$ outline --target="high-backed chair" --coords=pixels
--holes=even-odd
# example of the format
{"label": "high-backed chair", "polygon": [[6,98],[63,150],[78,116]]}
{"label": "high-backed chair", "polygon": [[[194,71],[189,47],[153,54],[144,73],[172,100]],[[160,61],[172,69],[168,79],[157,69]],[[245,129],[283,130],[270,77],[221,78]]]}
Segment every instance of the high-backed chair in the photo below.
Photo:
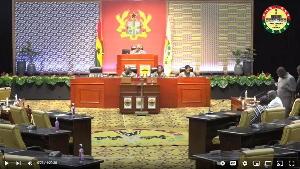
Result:
{"label": "high-backed chair", "polygon": [[[132,72],[137,73],[137,68],[132,66],[130,66]],[[124,72],[126,68],[126,67],[125,65]]]}
{"label": "high-backed chair", "polygon": [[[185,71],[185,67],[181,67],[180,69],[180,73],[184,71]],[[193,67],[190,67],[190,72],[193,72]]]}
{"label": "high-backed chair", "polygon": [[289,117],[294,117],[299,115],[300,111],[300,98],[297,98],[294,102],[292,108],[291,113],[290,111]]}
{"label": "high-backed chair", "polygon": [[32,113],[33,120],[35,125],[39,127],[46,128],[52,128],[52,127],[48,113],[41,111],[37,110],[33,110]]}
{"label": "high-backed chair", "polygon": [[294,121],[293,121],[289,124],[293,124],[300,123],[300,120],[296,120]]}
{"label": "high-backed chair", "polygon": [[89,70],[90,72],[89,77],[103,77],[102,71],[102,67],[98,67],[94,66],[92,68],[91,66]]}
{"label": "high-backed chair", "polygon": [[132,46],[131,49],[132,51],[136,49],[136,46]]}
{"label": "high-backed chair", "polygon": [[6,98],[10,98],[11,92],[11,88],[9,87],[3,87],[1,88],[0,89],[0,100],[5,100]]}
{"label": "high-backed chair", "polygon": [[157,71],[157,67],[153,67],[152,69],[151,67],[151,73],[153,73]]}
{"label": "high-backed chair", "polygon": [[30,150],[43,151],[43,150],[41,147],[37,146],[26,147],[26,146],[21,136],[20,130],[18,125],[6,124],[0,124],[0,132],[1,144],[2,142],[5,146],[13,148],[24,149]]}
{"label": "high-backed chair", "polygon": [[[242,127],[249,126],[253,113],[254,113],[252,108],[245,110],[241,113],[241,117],[239,123],[237,127]],[[213,138],[212,141],[213,144],[220,144],[220,141],[219,136],[217,136]]]}
{"label": "high-backed chair", "polygon": [[122,54],[130,54],[130,50],[128,49],[122,49]]}
{"label": "high-backed chair", "polygon": [[249,126],[250,124],[250,122],[252,118],[254,111],[253,111],[254,109],[252,108],[248,108],[250,109],[245,110],[241,113],[241,117],[239,123],[240,124],[236,127],[242,127]]}
{"label": "high-backed chair", "polygon": [[[252,168],[259,169],[265,169],[265,165],[264,167],[265,161],[271,161],[273,164],[274,153],[274,149],[270,148],[266,148],[264,149],[257,149],[244,151],[240,153],[238,164],[238,169],[254,169]],[[260,161],[260,165],[258,166],[253,167],[253,162],[255,161]],[[244,167],[243,162],[246,161],[248,165],[245,165]],[[268,169],[272,169],[272,163],[271,166],[268,166]]]}
{"label": "high-backed chair", "polygon": [[11,108],[10,106],[11,115],[15,124],[23,124],[30,125],[30,122],[27,115],[26,111],[24,107],[18,107],[12,106]]}
{"label": "high-backed chair", "polygon": [[[15,155],[5,154],[5,160],[3,158],[0,158],[0,169],[40,169],[40,165],[38,163],[38,159],[34,157],[24,156]],[[16,161],[21,162],[19,165],[16,165]],[[5,161],[7,162],[8,162],[8,165],[5,166]],[[3,155],[1,152],[0,155],[2,157]],[[31,162],[31,165],[28,165],[29,162]]]}
{"label": "high-backed chair", "polygon": [[275,108],[265,109],[263,113],[262,114],[262,123],[273,122],[275,120],[280,120],[285,119],[285,108],[283,107],[277,107],[279,108]]}
{"label": "high-backed chair", "polygon": [[298,123],[294,124],[288,125],[284,127],[283,132],[281,139],[279,143],[279,145],[285,145],[290,142],[300,142],[300,123]]}
{"label": "high-backed chair", "polygon": [[1,142],[7,146],[8,147],[23,149],[26,149],[26,146],[22,139],[20,131],[18,126],[17,125],[5,124],[0,124],[0,134]]}

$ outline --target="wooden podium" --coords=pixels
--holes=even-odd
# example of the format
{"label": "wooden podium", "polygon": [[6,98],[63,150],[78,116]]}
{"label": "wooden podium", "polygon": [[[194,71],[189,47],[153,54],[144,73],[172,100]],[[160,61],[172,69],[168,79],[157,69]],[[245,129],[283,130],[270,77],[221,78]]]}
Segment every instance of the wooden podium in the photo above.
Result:
{"label": "wooden podium", "polygon": [[124,54],[120,55],[117,55],[117,75],[119,75],[120,76],[124,70],[126,64],[127,65],[134,66],[137,68],[137,72],[140,72],[140,66],[145,65],[150,65],[152,69],[152,67],[156,67],[158,64],[158,56],[153,54]]}
{"label": "wooden podium", "polygon": [[143,85],[143,98],[141,98],[141,85],[139,84],[120,84],[120,92],[119,103],[120,113],[125,114],[133,114],[137,111],[141,110],[141,106],[142,107],[144,111],[148,111],[149,114],[155,114],[159,113],[160,109],[160,85],[155,84],[151,85],[152,84],[147,84]]}

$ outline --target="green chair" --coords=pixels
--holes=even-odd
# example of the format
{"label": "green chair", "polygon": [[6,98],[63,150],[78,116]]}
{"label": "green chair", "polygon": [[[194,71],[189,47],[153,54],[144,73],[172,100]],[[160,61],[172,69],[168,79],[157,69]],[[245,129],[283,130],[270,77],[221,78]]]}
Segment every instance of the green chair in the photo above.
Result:
{"label": "green chair", "polygon": [[[238,169],[254,169],[252,168],[259,169],[265,169],[265,165],[264,167],[265,161],[272,161],[270,162],[273,163],[274,153],[274,149],[270,148],[266,148],[264,149],[257,149],[244,151],[240,153],[238,164]],[[260,165],[254,167],[253,164],[254,161],[260,161]],[[243,162],[246,161],[248,165],[245,165],[244,167]],[[272,164],[268,167],[268,169],[272,169]]]}
{"label": "green chair", "polygon": [[280,120],[285,119],[285,108],[283,107],[277,107],[279,108],[275,108],[265,109],[263,113],[262,114],[262,123],[274,122],[272,121],[276,120]]}
{"label": "green chair", "polygon": [[[254,113],[252,108],[245,110],[241,113],[241,117],[239,123],[237,127],[242,127],[249,126],[251,119],[253,115],[253,113]],[[217,136],[213,138],[212,141],[213,144],[220,144],[220,141],[219,136]]]}

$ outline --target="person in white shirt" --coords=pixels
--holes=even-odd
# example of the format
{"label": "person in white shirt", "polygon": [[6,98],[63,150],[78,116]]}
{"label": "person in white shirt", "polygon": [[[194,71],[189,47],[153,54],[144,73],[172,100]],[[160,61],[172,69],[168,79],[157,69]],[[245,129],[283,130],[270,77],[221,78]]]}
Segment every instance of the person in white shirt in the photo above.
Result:
{"label": "person in white shirt", "polygon": [[281,100],[278,96],[276,91],[274,90],[270,90],[267,94],[268,98],[270,102],[268,105],[269,108],[283,107],[283,104]]}

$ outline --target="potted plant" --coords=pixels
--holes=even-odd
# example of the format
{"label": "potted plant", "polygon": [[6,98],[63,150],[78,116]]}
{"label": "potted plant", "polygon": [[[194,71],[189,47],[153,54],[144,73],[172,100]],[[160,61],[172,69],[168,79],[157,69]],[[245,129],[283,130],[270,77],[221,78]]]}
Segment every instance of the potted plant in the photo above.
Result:
{"label": "potted plant", "polygon": [[34,75],[36,72],[36,68],[33,62],[34,57],[39,55],[41,53],[39,52],[34,51],[32,47],[32,44],[29,40],[27,43],[26,41],[26,46],[22,48],[23,49],[19,52],[23,55],[21,56],[28,57],[29,59],[29,63],[27,67],[27,74],[29,74]]}
{"label": "potted plant", "polygon": [[258,55],[255,53],[255,49],[253,49],[249,47],[248,48],[244,48],[246,49],[242,52],[243,68],[244,75],[252,74],[251,73],[251,64],[254,60],[253,56]]}
{"label": "potted plant", "polygon": [[241,64],[240,64],[242,60],[242,51],[239,49],[235,50],[233,50],[231,51],[233,56],[234,56],[235,61],[236,63],[234,69],[234,74],[237,75],[242,75],[243,73],[243,68]]}

